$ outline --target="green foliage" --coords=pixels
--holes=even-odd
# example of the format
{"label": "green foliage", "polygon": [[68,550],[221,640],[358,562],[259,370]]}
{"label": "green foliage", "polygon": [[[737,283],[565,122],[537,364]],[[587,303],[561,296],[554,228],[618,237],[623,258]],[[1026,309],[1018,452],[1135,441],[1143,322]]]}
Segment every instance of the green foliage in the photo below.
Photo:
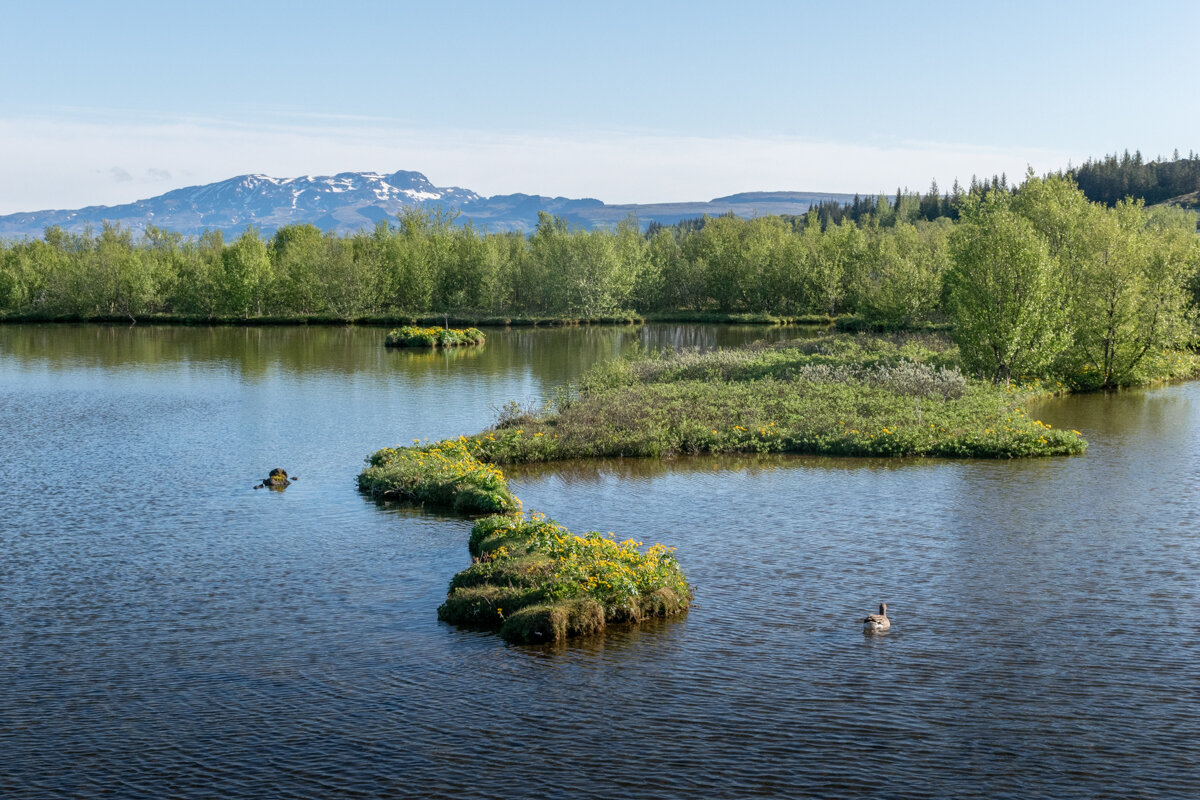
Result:
{"label": "green foliage", "polygon": [[450,508],[463,513],[493,513],[513,510],[520,507],[519,500],[510,493],[503,475],[496,467],[482,462],[471,453],[464,438],[422,446],[383,448],[367,458],[367,467],[358,477],[358,488],[375,499],[392,500]]}
{"label": "green foliage", "polygon": [[[42,318],[128,315],[143,319],[162,314],[213,320],[296,318],[349,320],[447,313],[474,319],[636,319],[630,308],[700,317],[788,319],[856,308],[854,285],[864,268],[867,239],[889,239],[891,231],[876,231],[868,237],[851,224],[823,233],[819,224],[800,231],[778,216],[749,220],[723,216],[678,235],[663,227],[647,239],[630,219],[610,230],[572,230],[563,219],[544,214],[534,235],[484,233],[449,216],[411,208],[393,225],[382,221],[372,230],[339,237],[308,225],[283,226],[266,242],[251,228],[229,243],[215,230],[193,240],[150,227],[140,243],[118,229],[75,235],[51,228],[43,241],[0,243],[0,314]],[[937,313],[940,291],[926,284],[909,282],[928,291],[906,316]],[[875,299],[891,297],[896,283],[882,281]]]}
{"label": "green foliage", "polygon": [[1193,153],[1182,159],[1176,151],[1170,159],[1158,158],[1146,162],[1139,151],[1131,155],[1127,149],[1122,155],[1112,154],[1098,160],[1091,159],[1071,171],[1071,176],[1090,200],[1113,206],[1127,198],[1141,199],[1150,205],[1190,195],[1190,203],[1196,203],[1196,193],[1200,186],[1200,155]]}
{"label": "green foliage", "polygon": [[499,631],[504,638],[518,642],[548,642],[602,630],[610,622],[632,622],[682,613],[690,604],[692,592],[670,549],[656,544],[643,551],[641,542],[618,540],[592,531],[580,537],[536,512],[528,517],[518,514],[488,517],[478,521],[471,532],[470,547],[475,562],[452,579],[446,601],[439,609],[439,619],[456,624]]}
{"label": "green foliage", "polygon": [[1110,389],[1172,375],[1169,355],[1192,341],[1194,324],[1188,286],[1200,266],[1200,248],[1189,216],[1174,209],[1147,210],[1140,202],[1122,202],[1111,208],[1089,201],[1071,180],[1060,176],[1037,178],[1030,173],[1015,194],[991,193],[985,200],[964,203],[961,222],[952,236],[953,266],[945,279],[949,310],[967,368],[1007,381],[1015,374],[1061,377],[1072,388]]}
{"label": "green foliage", "polygon": [[219,278],[223,303],[220,312],[248,316],[252,313],[262,315],[263,301],[272,271],[267,249],[256,228],[250,227],[222,253],[222,271]]}
{"label": "green foliage", "polygon": [[936,317],[939,313],[944,276],[950,265],[948,244],[949,227],[944,225],[929,225],[919,228],[906,223],[899,223],[886,235],[882,229],[874,229],[865,258],[867,262],[859,273],[856,306],[866,320],[882,327],[893,328],[912,328]]}
{"label": "green foliage", "polygon": [[486,336],[477,328],[459,329],[432,327],[404,326],[388,333],[385,339],[385,346],[394,347],[447,347],[473,345],[483,345]]}
{"label": "green foliage", "polygon": [[965,368],[1007,383],[1015,373],[1041,374],[1068,344],[1068,312],[1062,272],[1045,243],[1028,220],[1011,211],[1008,196],[995,192],[982,201],[964,207],[962,221],[951,239],[953,264],[946,277],[948,309],[954,325],[953,336],[960,349]]}
{"label": "green foliage", "polygon": [[1189,229],[1190,222],[1167,210],[1148,216],[1140,203],[1122,201],[1112,209],[1099,210],[1087,236],[1095,245],[1078,267],[1080,289],[1073,308],[1076,322],[1075,347],[1060,359],[1067,373],[1093,372],[1100,380],[1099,388],[1107,389],[1139,382],[1145,360],[1189,342],[1193,316],[1187,305],[1186,281],[1197,260],[1197,239]]}
{"label": "green foliage", "polygon": [[750,452],[782,452],[853,456],[1012,457],[1082,453],[1087,444],[1077,432],[1055,430],[1024,415],[1021,390],[968,380],[956,368],[956,352],[936,337],[881,338],[837,336],[778,346],[761,346],[704,353],[670,353],[608,363],[593,370],[536,419],[526,415],[520,426],[497,427],[471,438],[468,447],[477,458],[494,463],[532,462],[603,456],[659,457],[680,454]]}

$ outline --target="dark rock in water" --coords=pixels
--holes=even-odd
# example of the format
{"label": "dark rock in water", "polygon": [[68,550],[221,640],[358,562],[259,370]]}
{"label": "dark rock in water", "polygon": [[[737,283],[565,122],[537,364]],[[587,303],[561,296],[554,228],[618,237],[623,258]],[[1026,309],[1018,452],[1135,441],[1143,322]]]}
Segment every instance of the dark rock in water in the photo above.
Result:
{"label": "dark rock in water", "polygon": [[264,480],[253,488],[257,489],[264,488],[281,491],[289,485],[295,478],[289,481],[289,476],[285,470],[281,468],[275,468],[270,471],[268,478]]}

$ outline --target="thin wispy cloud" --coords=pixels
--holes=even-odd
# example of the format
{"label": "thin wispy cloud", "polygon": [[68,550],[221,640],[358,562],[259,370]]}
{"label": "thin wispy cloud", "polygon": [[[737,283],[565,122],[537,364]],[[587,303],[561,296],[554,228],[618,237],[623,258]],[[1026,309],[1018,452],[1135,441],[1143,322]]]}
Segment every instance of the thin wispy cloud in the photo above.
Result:
{"label": "thin wispy cloud", "polygon": [[889,193],[900,187],[924,190],[934,178],[947,190],[953,180],[1004,172],[1016,177],[1031,165],[1039,172],[1062,167],[1089,154],[902,140],[853,143],[785,136],[698,137],[640,130],[508,132],[414,129],[376,119],[350,120],[339,118],[251,122],[207,118],[157,117],[117,121],[110,118],[67,121],[36,118],[0,120],[0,147],[25,157],[0,163],[0,213],[128,202],[184,185],[215,181],[245,173],[263,173],[281,177],[354,171],[418,170],[439,185],[460,185],[486,195],[519,192],[598,198],[608,203],[701,200],[737,192],[763,190]]}

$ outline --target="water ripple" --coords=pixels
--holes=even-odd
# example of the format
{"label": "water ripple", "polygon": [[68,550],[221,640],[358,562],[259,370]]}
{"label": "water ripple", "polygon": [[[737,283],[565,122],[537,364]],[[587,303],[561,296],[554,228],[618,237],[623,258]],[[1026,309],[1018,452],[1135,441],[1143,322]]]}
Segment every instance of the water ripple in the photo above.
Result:
{"label": "water ripple", "polygon": [[[512,471],[519,496],[575,530],[596,529],[673,545],[698,592],[689,615],[552,647],[524,648],[436,622],[448,578],[465,564],[468,522],[367,503],[353,490],[353,470],[379,444],[486,425],[487,405],[543,391],[586,365],[570,361],[583,350],[606,357],[623,345],[590,333],[499,332],[476,357],[454,362],[380,357],[373,332],[173,333],[154,348],[127,332],[59,342],[42,327],[24,350],[17,330],[0,327],[0,610],[0,790],[6,798],[618,797],[1181,798],[1200,797],[1200,718],[1195,713],[1200,646],[1185,621],[1200,592],[1200,425],[1194,408],[1198,385],[1061,402],[1038,412],[1042,419],[1083,430],[1093,445],[1085,458],[993,463],[756,458],[613,462]],[[303,478],[281,495],[249,489],[276,461]],[[885,636],[863,637],[856,621],[886,600],[896,628]],[[666,341],[708,340],[710,332],[661,330],[650,335]],[[450,417],[436,397],[466,398]],[[34,344],[67,352],[36,356]]]}

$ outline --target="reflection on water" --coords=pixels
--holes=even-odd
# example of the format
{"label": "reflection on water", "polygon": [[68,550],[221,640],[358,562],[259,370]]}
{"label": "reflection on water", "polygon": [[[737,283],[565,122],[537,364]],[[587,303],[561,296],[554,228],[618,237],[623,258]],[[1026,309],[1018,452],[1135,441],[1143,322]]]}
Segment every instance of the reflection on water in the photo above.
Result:
{"label": "reflection on water", "polygon": [[927,463],[918,459],[840,458],[824,456],[765,454],[707,454],[695,456],[679,456],[665,459],[613,458],[593,459],[556,463],[514,464],[504,466],[505,475],[516,481],[535,481],[541,478],[553,479],[567,486],[579,483],[594,483],[614,479],[622,481],[645,479],[671,474],[685,474],[703,472],[733,472],[754,474],[761,471],[812,468],[828,470],[900,470]]}
{"label": "reflection on water", "polygon": [[802,327],[691,325],[597,326],[546,328],[487,329],[485,346],[435,349],[383,348],[387,328],[339,326],[263,327],[216,326],[212,327],[82,325],[10,325],[0,327],[0,350],[11,363],[59,368],[97,367],[112,370],[132,368],[140,372],[176,371],[180,364],[229,371],[247,379],[264,379],[284,370],[293,375],[332,373],[376,375],[385,370],[401,370],[414,379],[471,362],[475,374],[499,375],[518,370],[531,370],[544,383],[553,384],[575,377],[585,366],[615,357],[636,344],[655,351],[664,347],[709,349],[760,340],[777,341],[816,335],[819,329]]}
{"label": "reflection on water", "polygon": [[[1083,458],[985,462],[741,456],[609,461],[507,469],[522,500],[575,530],[595,529],[673,545],[697,592],[689,615],[548,648],[516,647],[436,622],[448,579],[466,563],[469,521],[365,501],[353,489],[361,458],[381,445],[481,429],[505,400],[542,397],[592,364],[634,345],[711,346],[788,330],[674,326],[494,331],[480,351],[384,351],[380,329],[0,326],[0,754],[0,783],[6,797],[529,797],[1192,797],[1200,795],[1200,718],[1194,713],[1200,647],[1187,622],[1200,592],[1200,384],[1051,401],[1033,411],[1050,424],[1081,429],[1092,445]],[[859,620],[885,600],[895,627],[887,637],[863,637]],[[302,476],[285,494],[250,490],[275,465]]]}

